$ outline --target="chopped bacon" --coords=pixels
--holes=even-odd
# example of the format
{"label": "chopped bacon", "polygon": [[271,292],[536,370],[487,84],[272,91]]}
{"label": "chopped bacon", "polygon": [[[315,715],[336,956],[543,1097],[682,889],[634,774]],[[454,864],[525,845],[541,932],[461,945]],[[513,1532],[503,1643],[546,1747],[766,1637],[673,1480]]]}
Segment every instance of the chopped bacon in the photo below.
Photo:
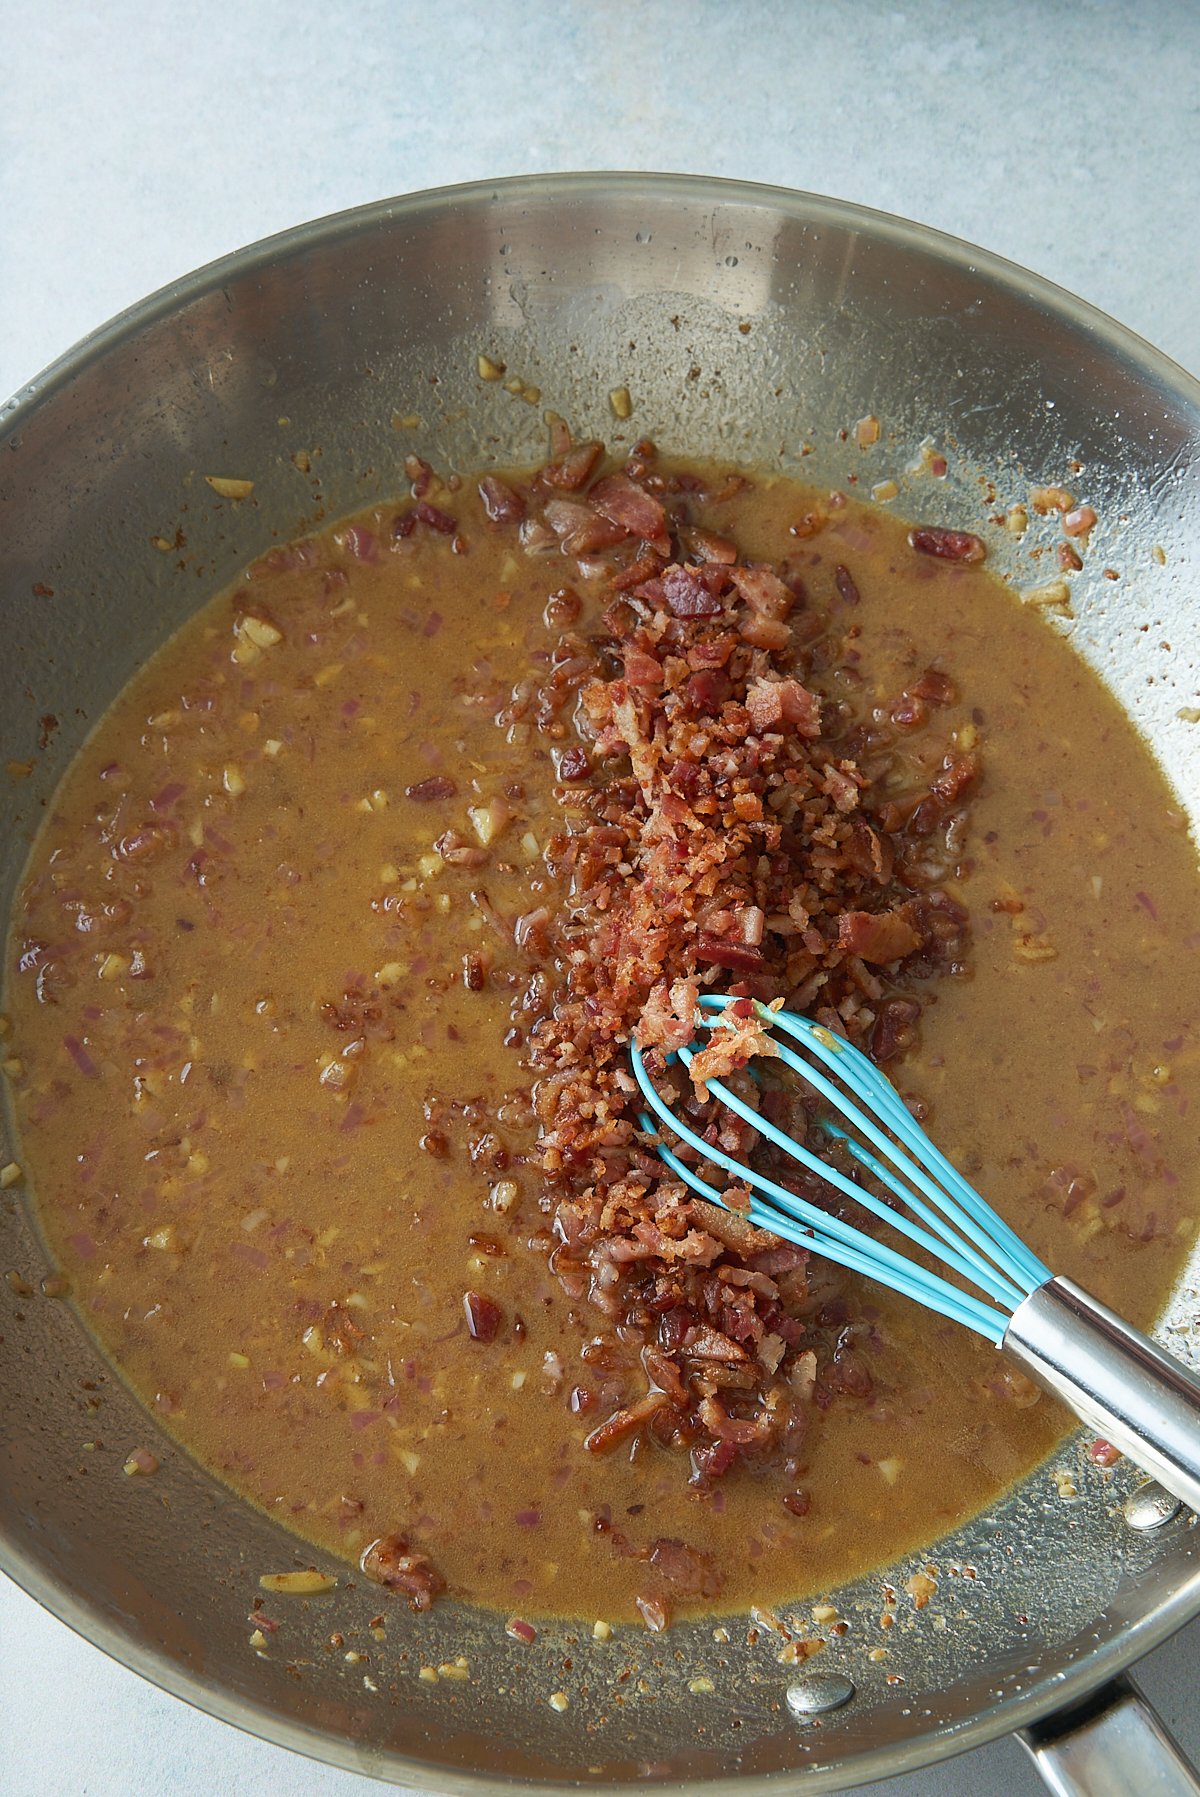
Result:
{"label": "chopped bacon", "polygon": [[626,533],[622,527],[600,516],[588,506],[575,500],[557,498],[549,500],[544,509],[545,520],[559,540],[565,553],[576,556],[592,554],[615,545],[625,539]]}
{"label": "chopped bacon", "polygon": [[415,515],[417,520],[440,534],[453,535],[458,528],[454,518],[422,499],[415,507]]}
{"label": "chopped bacon", "polygon": [[590,1453],[607,1452],[620,1441],[639,1428],[667,1401],[665,1393],[660,1390],[652,1390],[636,1404],[616,1412],[587,1436],[583,1445]]}
{"label": "chopped bacon", "polygon": [[657,1047],[666,1055],[688,1045],[695,1033],[699,990],[698,982],[693,978],[676,980],[669,987],[665,981],[660,981],[651,989],[635,1031],[636,1040],[641,1048]]}
{"label": "chopped bacon", "polygon": [[524,499],[505,481],[494,475],[486,475],[479,482],[479,494],[489,522],[499,525],[518,522],[524,517],[526,508]]}
{"label": "chopped bacon", "polygon": [[761,950],[749,945],[717,937],[707,932],[701,932],[696,941],[695,955],[699,962],[741,972],[756,972],[764,966],[764,958]]}
{"label": "chopped bacon", "polygon": [[937,527],[916,527],[909,532],[908,539],[910,546],[919,553],[956,562],[975,563],[982,562],[986,555],[986,546],[980,538],[972,533]]}
{"label": "chopped bacon", "polygon": [[729,574],[740,596],[752,611],[765,618],[781,621],[788,617],[795,604],[795,595],[773,570],[762,564],[751,566],[730,566]]}
{"label": "chopped bacon", "polygon": [[615,474],[603,477],[589,490],[588,499],[594,509],[629,534],[651,542],[666,535],[666,513],[661,503],[624,475]]}
{"label": "chopped bacon", "polygon": [[550,463],[541,469],[541,479],[552,486],[567,491],[576,491],[585,485],[602,453],[602,445],[597,442],[588,442],[573,448],[558,460]]}
{"label": "chopped bacon", "polygon": [[678,617],[702,617],[719,615],[723,609],[721,601],[711,589],[711,584],[702,579],[694,569],[680,566],[667,567],[662,579],[663,591],[671,611]]}
{"label": "chopped bacon", "polygon": [[630,684],[639,687],[662,687],[665,678],[662,664],[653,656],[638,648],[631,646],[624,649],[624,661],[626,677]]}
{"label": "chopped bacon", "polygon": [[724,1581],[711,1556],[677,1539],[660,1537],[653,1542],[648,1553],[648,1564],[681,1596],[712,1599],[719,1595]]}
{"label": "chopped bacon", "polygon": [[723,1079],[731,1072],[746,1066],[752,1058],[778,1056],[778,1050],[769,1033],[769,1028],[754,1010],[747,1016],[734,1015],[730,1008],[723,1015],[721,1024],[710,1032],[706,1047],[693,1057],[688,1072],[701,1098],[707,1096],[706,1086],[709,1079]]}
{"label": "chopped bacon", "polygon": [[894,962],[913,952],[919,946],[920,938],[906,916],[900,910],[875,914],[859,911],[843,913],[839,920],[838,942],[840,947],[872,963],[883,964]]}
{"label": "chopped bacon", "polygon": [[454,798],[457,793],[457,786],[453,779],[444,775],[433,775],[405,788],[405,797],[419,803],[440,802]]}
{"label": "chopped bacon", "polygon": [[[780,1165],[754,1114],[805,1141],[815,1101],[771,1067],[756,1086],[747,1063],[773,1050],[752,999],[783,998],[885,1062],[913,1044],[928,980],[965,957],[967,917],[938,884],[958,858],[978,760],[937,742],[936,707],[958,703],[950,673],[926,668],[906,691],[854,720],[859,654],[845,608],[858,590],[841,564],[806,597],[796,564],[744,563],[732,537],[706,531],[692,514],[718,499],[684,475],[658,470],[653,444],[637,444],[622,473],[595,476],[595,445],[573,447],[565,430],[556,433],[551,462],[522,494],[521,544],[585,558],[568,603],[553,593],[543,616],[552,641],[519,712],[547,734],[564,819],[543,850],[558,891],[513,924],[473,894],[504,954],[516,952],[528,992],[514,1003],[514,1040],[527,1047],[533,1073],[547,1255],[572,1305],[589,1305],[603,1330],[582,1352],[593,1378],[569,1389],[572,1412],[588,1415],[587,1452],[636,1451],[640,1438],[683,1456],[704,1488],[741,1462],[786,1458],[794,1516],[806,1507],[796,1451],[813,1408],[871,1391],[870,1351],[841,1339],[849,1312],[830,1268],[749,1221],[750,1188],[699,1166],[723,1197],[718,1206],[694,1195],[656,1155],[625,1049],[635,1035],[651,1078],[704,1144],[774,1175]],[[652,1581],[694,1584],[690,1548],[666,1542],[657,1549],[620,1548],[646,1560],[645,1605],[665,1599]],[[695,1039],[698,1001],[706,989],[742,994],[685,1069],[671,1058]],[[749,1115],[737,1116],[707,1091],[718,1077],[744,1100]],[[509,503],[495,488],[482,495],[489,516]],[[485,977],[499,987],[511,967],[497,960]]]}
{"label": "chopped bacon", "polygon": [[772,680],[759,677],[748,690],[745,702],[755,729],[761,731],[776,728],[784,724],[791,724],[805,737],[817,737],[821,728],[820,702],[816,695],[808,691],[795,679]]}
{"label": "chopped bacon", "polygon": [[428,1610],[435,1598],[446,1589],[445,1580],[424,1555],[411,1552],[407,1540],[399,1534],[390,1534],[376,1540],[365,1549],[360,1560],[360,1567],[365,1576],[373,1581],[407,1596],[411,1608],[418,1612]]}
{"label": "chopped bacon", "polygon": [[488,1342],[496,1338],[504,1318],[499,1306],[487,1296],[468,1290],[464,1296],[464,1309],[469,1334],[473,1340]]}

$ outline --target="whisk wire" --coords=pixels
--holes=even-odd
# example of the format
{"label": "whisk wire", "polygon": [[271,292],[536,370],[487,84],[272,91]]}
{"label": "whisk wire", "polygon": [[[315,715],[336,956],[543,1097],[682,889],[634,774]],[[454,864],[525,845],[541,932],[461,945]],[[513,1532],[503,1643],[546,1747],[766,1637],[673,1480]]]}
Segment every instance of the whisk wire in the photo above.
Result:
{"label": "whisk wire", "polygon": [[[778,1211],[752,1197],[745,1216],[751,1223],[816,1251],[828,1259],[878,1281],[906,1295],[918,1295],[927,1307],[977,1331],[998,1344],[1006,1320],[979,1300],[951,1286],[925,1270],[905,1261],[906,1277],[881,1270],[873,1244],[870,1252],[788,1220],[782,1228]],[[664,1144],[659,1150],[660,1157],[694,1192],[725,1209],[720,1191],[703,1180]],[[644,1112],[640,1120],[643,1129],[654,1130],[653,1120]],[[914,1280],[908,1274],[921,1276]]]}
{"label": "whisk wire", "polygon": [[[723,1167],[740,1184],[747,1184],[768,1196],[771,1205],[751,1205],[750,1221],[864,1273],[902,1293],[919,1296],[926,1305],[973,1328],[997,1344],[1002,1338],[1008,1317],[912,1261],[734,1159],[714,1144],[708,1144],[675,1115],[654,1087],[637,1048],[630,1052],[635,1074],[646,1101],[660,1124],[644,1116],[643,1125],[655,1133],[662,1123],[706,1161]],[[727,1209],[720,1193],[704,1181],[663,1143],[658,1153],[694,1191]],[[858,1200],[862,1190],[824,1162],[815,1162],[819,1170]],[[734,1097],[717,1081],[709,1081],[709,1089],[724,1102]]]}
{"label": "whisk wire", "polygon": [[[880,1199],[787,1135],[720,1081],[708,1081],[709,1089],[722,1103],[795,1160],[897,1230],[915,1244],[934,1254],[996,1298],[1006,1298],[1012,1289],[981,1256],[954,1238],[948,1242],[944,1233],[931,1233],[893,1206]],[[784,1048],[779,1050],[780,1058],[874,1138],[880,1136],[821,1074]],[[945,1230],[935,1212],[914,1194],[910,1193],[876,1161],[882,1181],[937,1231]],[[694,1053],[685,1047],[679,1057],[689,1067]],[[917,1170],[912,1167],[910,1177],[917,1177]]]}
{"label": "whisk wire", "polygon": [[[988,1236],[921,1168],[818,1070],[781,1044],[776,1044],[777,1057],[830,1102],[893,1163],[893,1173],[848,1134],[827,1120],[821,1120],[826,1133],[845,1144],[849,1152],[933,1230],[933,1237],[912,1231],[893,1206],[880,1203],[861,1187],[853,1187],[858,1202],[951,1264],[997,1298],[1015,1304],[1026,1294],[1007,1275]],[[764,1118],[757,1117],[756,1127],[786,1153],[796,1154],[796,1144]],[[805,1163],[824,1178],[827,1163],[805,1155]],[[714,1020],[703,1020],[711,1029]]]}
{"label": "whisk wire", "polygon": [[[790,1013],[770,1013],[774,1023],[825,1063],[843,1082],[882,1116],[887,1126],[927,1168],[964,1211],[958,1226],[966,1230],[1021,1288],[1021,1298],[1050,1277],[1050,1272],[1021,1239],[983,1199],[919,1126],[889,1080],[865,1055],[851,1044],[808,1020]],[[705,1009],[726,1008],[729,999],[708,995],[699,1001]],[[810,1068],[791,1062],[804,1079],[811,1080]],[[835,1093],[833,1102],[849,1116],[846,1100]],[[862,1127],[865,1120],[857,1113],[855,1126]],[[857,1146],[849,1140],[852,1154]]]}
{"label": "whisk wire", "polygon": [[[855,1047],[811,1020],[756,1004],[759,1017],[800,1046],[802,1055],[773,1037],[774,1057],[800,1076],[858,1135],[826,1116],[818,1121],[906,1210],[880,1197],[790,1137],[717,1078],[705,1082],[713,1097],[789,1156],[983,1292],[980,1299],[812,1203],[700,1137],[672,1111],[651,1080],[637,1046],[630,1048],[633,1071],[650,1111],[640,1118],[643,1129],[659,1135],[659,1156],[691,1190],[722,1206],[725,1198],[661,1138],[663,1125],[707,1164],[722,1168],[749,1192],[748,1220],[919,1300],[937,1312],[969,1326],[996,1344],[1002,1342],[1011,1312],[1051,1274],[929,1140],[886,1077]],[[702,997],[698,1026],[710,1030],[723,1026],[722,1012],[735,1000],[711,993]],[[696,1049],[680,1048],[678,1058],[689,1068]]]}

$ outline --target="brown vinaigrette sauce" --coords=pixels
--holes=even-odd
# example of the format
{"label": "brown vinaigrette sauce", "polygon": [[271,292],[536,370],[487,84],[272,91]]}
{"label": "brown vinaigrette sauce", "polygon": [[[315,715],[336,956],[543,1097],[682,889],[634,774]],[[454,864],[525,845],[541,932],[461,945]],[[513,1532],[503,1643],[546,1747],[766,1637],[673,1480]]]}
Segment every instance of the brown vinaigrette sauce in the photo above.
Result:
{"label": "brown vinaigrette sauce", "polygon": [[[686,1436],[633,1427],[598,1454],[584,1440],[647,1389],[634,1341],[553,1267],[555,1204],[539,1160],[530,1044],[555,1001],[553,927],[568,884],[551,844],[583,817],[572,787],[600,778],[594,742],[570,705],[540,717],[534,698],[566,629],[600,640],[612,566],[639,548],[561,538],[507,484],[449,492],[421,473],[417,506],[378,508],[301,545],[272,552],[204,610],[130,683],[68,773],[35,850],[13,925],[7,969],[22,1153],[45,1229],[84,1317],[120,1370],[182,1444],[243,1494],[310,1540],[356,1559],[378,1539],[417,1604],[441,1589],[513,1612],[660,1620],[677,1610],[768,1604],[825,1589],[934,1539],[1038,1463],[1067,1420],[987,1344],[882,1289],[812,1261],[785,1292],[797,1328],[779,1363],[790,1421],[766,1451],[707,1476]],[[874,965],[863,989],[915,994],[915,1041],[889,1068],[940,1144],[1046,1261],[1144,1325],[1164,1301],[1193,1233],[1198,1036],[1179,956],[1200,939],[1196,859],[1150,756],[1099,681],[982,566],[915,552],[897,518],[776,480],[691,468],[685,484],[688,525],[737,544],[743,563],[794,571],[811,687],[842,730],[884,716],[896,790],[967,754],[979,764],[937,886],[966,916],[952,962]],[[724,991],[741,970],[707,964]],[[931,669],[928,703],[905,698]]]}

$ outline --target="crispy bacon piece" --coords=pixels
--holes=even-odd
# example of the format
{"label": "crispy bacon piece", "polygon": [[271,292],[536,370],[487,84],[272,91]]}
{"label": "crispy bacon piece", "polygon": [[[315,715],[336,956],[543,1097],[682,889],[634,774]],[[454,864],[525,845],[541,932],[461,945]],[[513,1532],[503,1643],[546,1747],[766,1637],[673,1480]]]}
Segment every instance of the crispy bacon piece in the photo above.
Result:
{"label": "crispy bacon piece", "polygon": [[885,964],[896,961],[911,953],[919,946],[920,938],[907,917],[900,910],[875,914],[859,911],[843,913],[839,920],[838,942],[840,947],[872,963]]}
{"label": "crispy bacon piece", "polygon": [[601,477],[588,492],[589,503],[596,511],[629,534],[647,541],[653,541],[666,536],[666,513],[662,504],[622,473]]}
{"label": "crispy bacon piece", "polygon": [[525,516],[526,506],[524,499],[505,481],[494,475],[486,475],[481,479],[478,490],[489,522],[498,525],[518,522]]}
{"label": "crispy bacon piece", "polygon": [[816,695],[806,690],[798,680],[758,678],[748,690],[745,703],[755,729],[761,731],[791,725],[804,737],[814,738],[820,734],[821,726],[820,700]]}
{"label": "crispy bacon piece", "polygon": [[755,1057],[770,1058],[778,1055],[778,1049],[769,1032],[769,1027],[752,1008],[747,1015],[738,1015],[732,1006],[723,1013],[721,1024],[709,1033],[707,1044],[693,1059],[687,1071],[701,1098],[707,1097],[707,1080],[724,1079],[729,1073],[746,1066]]}
{"label": "crispy bacon piece", "polygon": [[436,1597],[446,1590],[445,1580],[425,1556],[411,1551],[405,1537],[395,1533],[377,1539],[364,1550],[360,1560],[360,1567],[365,1576],[373,1581],[407,1596],[411,1608],[417,1612],[428,1611]]}
{"label": "crispy bacon piece", "polygon": [[671,611],[678,617],[706,617],[719,615],[723,609],[720,598],[712,591],[712,583],[702,579],[695,569],[679,566],[667,567],[662,579],[662,588]]}
{"label": "crispy bacon piece", "polygon": [[567,491],[576,491],[585,485],[602,453],[602,445],[597,442],[588,442],[573,448],[560,459],[545,466],[541,471],[541,478],[551,486]]}
{"label": "crispy bacon piece", "polygon": [[919,553],[960,563],[980,563],[986,558],[986,547],[982,540],[972,533],[937,527],[916,527],[907,534],[910,546]]}
{"label": "crispy bacon piece", "polygon": [[795,596],[792,591],[775,572],[766,565],[758,564],[750,566],[729,566],[729,574],[740,596],[751,610],[761,617],[779,621],[786,620],[795,605]]}
{"label": "crispy bacon piece", "polygon": [[498,1305],[488,1297],[469,1289],[464,1295],[464,1309],[469,1334],[474,1341],[490,1342],[498,1335],[504,1317]]}

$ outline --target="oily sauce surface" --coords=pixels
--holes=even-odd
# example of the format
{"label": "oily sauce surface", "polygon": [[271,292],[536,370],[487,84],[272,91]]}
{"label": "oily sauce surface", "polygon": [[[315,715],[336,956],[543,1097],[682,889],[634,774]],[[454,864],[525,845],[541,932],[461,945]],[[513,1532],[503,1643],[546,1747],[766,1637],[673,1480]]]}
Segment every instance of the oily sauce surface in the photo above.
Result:
{"label": "oily sauce surface", "polygon": [[[816,1593],[936,1537],[1032,1467],[1061,1434],[1065,1419],[980,1341],[880,1289],[841,1279],[872,1388],[815,1414],[803,1451],[806,1516],[782,1508],[783,1476],[736,1469],[710,1490],[689,1486],[686,1456],[647,1442],[600,1458],[582,1451],[597,1316],[567,1297],[547,1267],[533,1119],[510,981],[472,978],[467,958],[490,949],[501,971],[512,921],[556,896],[544,863],[556,745],[493,702],[545,662],[553,635],[543,611],[563,572],[488,533],[470,482],[451,506],[469,554],[432,529],[390,545],[386,510],[272,557],[198,616],[130,685],[71,769],[36,848],[12,934],[8,971],[23,1163],[81,1311],[115,1363],[183,1444],[248,1497],[310,1539],[355,1558],[375,1538],[399,1531],[432,1560],[453,1591],[506,1610],[631,1619],[644,1568],[593,1523],[603,1512],[635,1550],[662,1536],[693,1544],[722,1568],[719,1609]],[[849,502],[811,543],[813,588],[843,564],[855,581],[859,687],[832,696],[862,710],[935,662],[960,694],[938,723],[981,745],[984,769],[965,846],[946,886],[971,913],[971,976],[940,983],[897,1083],[929,1105],[932,1135],[1044,1258],[1142,1325],[1156,1314],[1191,1238],[1196,1180],[1197,1035],[1180,956],[1200,939],[1196,859],[1148,753],[1089,670],[986,571],[914,556],[897,519]],[[795,548],[788,526],[819,500],[786,480],[761,480],[700,516],[766,561]],[[494,1340],[471,1338],[464,1291],[486,1296],[502,1317]],[[446,861],[432,847],[450,826],[487,851],[481,866]]]}

